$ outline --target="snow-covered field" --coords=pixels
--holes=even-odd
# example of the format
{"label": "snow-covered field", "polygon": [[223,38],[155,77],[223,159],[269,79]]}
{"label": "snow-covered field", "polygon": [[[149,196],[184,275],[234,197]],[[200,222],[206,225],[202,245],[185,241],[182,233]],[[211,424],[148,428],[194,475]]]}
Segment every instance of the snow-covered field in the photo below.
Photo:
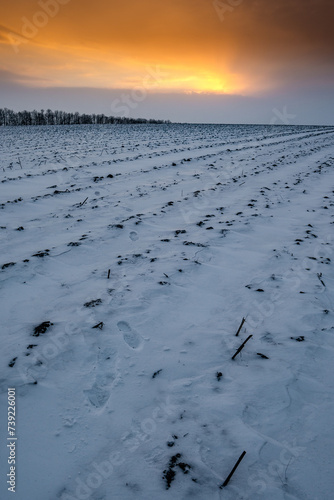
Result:
{"label": "snow-covered field", "polygon": [[[1,128],[0,234],[1,238],[1,384],[0,497],[21,500],[183,500],[188,499],[209,500],[328,500],[333,498],[334,398],[334,308],[334,128],[190,125],[134,126]],[[7,387],[17,388],[16,495],[7,491]],[[247,452],[227,487],[219,489],[242,452]],[[237,348],[251,335],[243,350],[232,360]],[[243,316],[247,320],[236,337]]]}

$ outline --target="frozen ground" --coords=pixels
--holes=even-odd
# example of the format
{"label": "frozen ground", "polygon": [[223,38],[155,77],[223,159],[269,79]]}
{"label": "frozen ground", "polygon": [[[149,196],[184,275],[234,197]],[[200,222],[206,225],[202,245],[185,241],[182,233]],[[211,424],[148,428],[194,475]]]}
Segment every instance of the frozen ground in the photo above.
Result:
{"label": "frozen ground", "polygon": [[[1,240],[1,402],[0,483],[1,499],[34,500],[188,500],[327,500],[333,497],[334,399],[333,243],[334,231],[334,128],[291,127],[170,125],[166,126],[136,126],[1,128],[0,236]],[[7,491],[7,387],[17,388],[17,495]],[[247,453],[226,489],[219,488],[243,450]],[[232,361],[232,356],[250,334],[252,338]],[[235,335],[243,317],[247,319],[239,334]]]}

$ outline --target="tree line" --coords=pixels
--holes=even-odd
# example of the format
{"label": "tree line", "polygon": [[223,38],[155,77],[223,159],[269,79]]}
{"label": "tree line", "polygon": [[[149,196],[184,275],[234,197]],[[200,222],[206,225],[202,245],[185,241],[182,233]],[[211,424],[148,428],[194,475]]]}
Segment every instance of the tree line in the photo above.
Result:
{"label": "tree line", "polygon": [[0,126],[23,126],[58,125],[96,124],[157,124],[170,123],[170,121],[151,119],[121,117],[107,116],[103,114],[81,114],[78,112],[66,112],[57,110],[55,111],[48,109],[46,111],[42,110],[24,111],[15,112],[6,108],[0,109]]}

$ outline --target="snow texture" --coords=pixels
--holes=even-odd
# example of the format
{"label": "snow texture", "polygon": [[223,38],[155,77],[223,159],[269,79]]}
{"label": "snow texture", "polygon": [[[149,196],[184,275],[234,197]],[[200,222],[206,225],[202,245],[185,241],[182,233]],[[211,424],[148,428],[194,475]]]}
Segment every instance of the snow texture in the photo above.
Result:
{"label": "snow texture", "polygon": [[[177,125],[94,126],[5,128],[1,129],[0,233],[1,241],[1,400],[0,499],[33,500],[188,500],[327,500],[333,497],[334,400],[333,391],[334,323],[333,319],[334,127]],[[17,494],[7,491],[7,387],[17,388]],[[228,485],[220,488],[243,451],[247,452]],[[251,335],[241,352],[231,359],[240,345]],[[241,332],[235,335],[244,317]]]}

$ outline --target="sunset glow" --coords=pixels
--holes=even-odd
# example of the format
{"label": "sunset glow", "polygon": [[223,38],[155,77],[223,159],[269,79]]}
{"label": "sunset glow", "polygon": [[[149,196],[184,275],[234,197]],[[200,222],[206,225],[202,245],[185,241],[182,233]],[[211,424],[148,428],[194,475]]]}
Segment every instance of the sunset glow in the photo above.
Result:
{"label": "sunset glow", "polygon": [[[1,75],[4,85],[13,85],[24,89],[52,88],[129,89],[144,88],[147,94],[164,94],[237,95],[255,97],[294,91],[298,88],[332,88],[334,76],[332,60],[333,46],[333,31],[331,27],[333,3],[328,0],[310,1],[291,1],[246,0],[238,2],[213,0],[172,0],[165,2],[154,0],[130,0],[126,2],[97,0],[93,3],[89,0],[17,0],[14,5],[4,1],[0,8],[1,17],[0,36]],[[158,76],[150,77],[153,70]]]}

